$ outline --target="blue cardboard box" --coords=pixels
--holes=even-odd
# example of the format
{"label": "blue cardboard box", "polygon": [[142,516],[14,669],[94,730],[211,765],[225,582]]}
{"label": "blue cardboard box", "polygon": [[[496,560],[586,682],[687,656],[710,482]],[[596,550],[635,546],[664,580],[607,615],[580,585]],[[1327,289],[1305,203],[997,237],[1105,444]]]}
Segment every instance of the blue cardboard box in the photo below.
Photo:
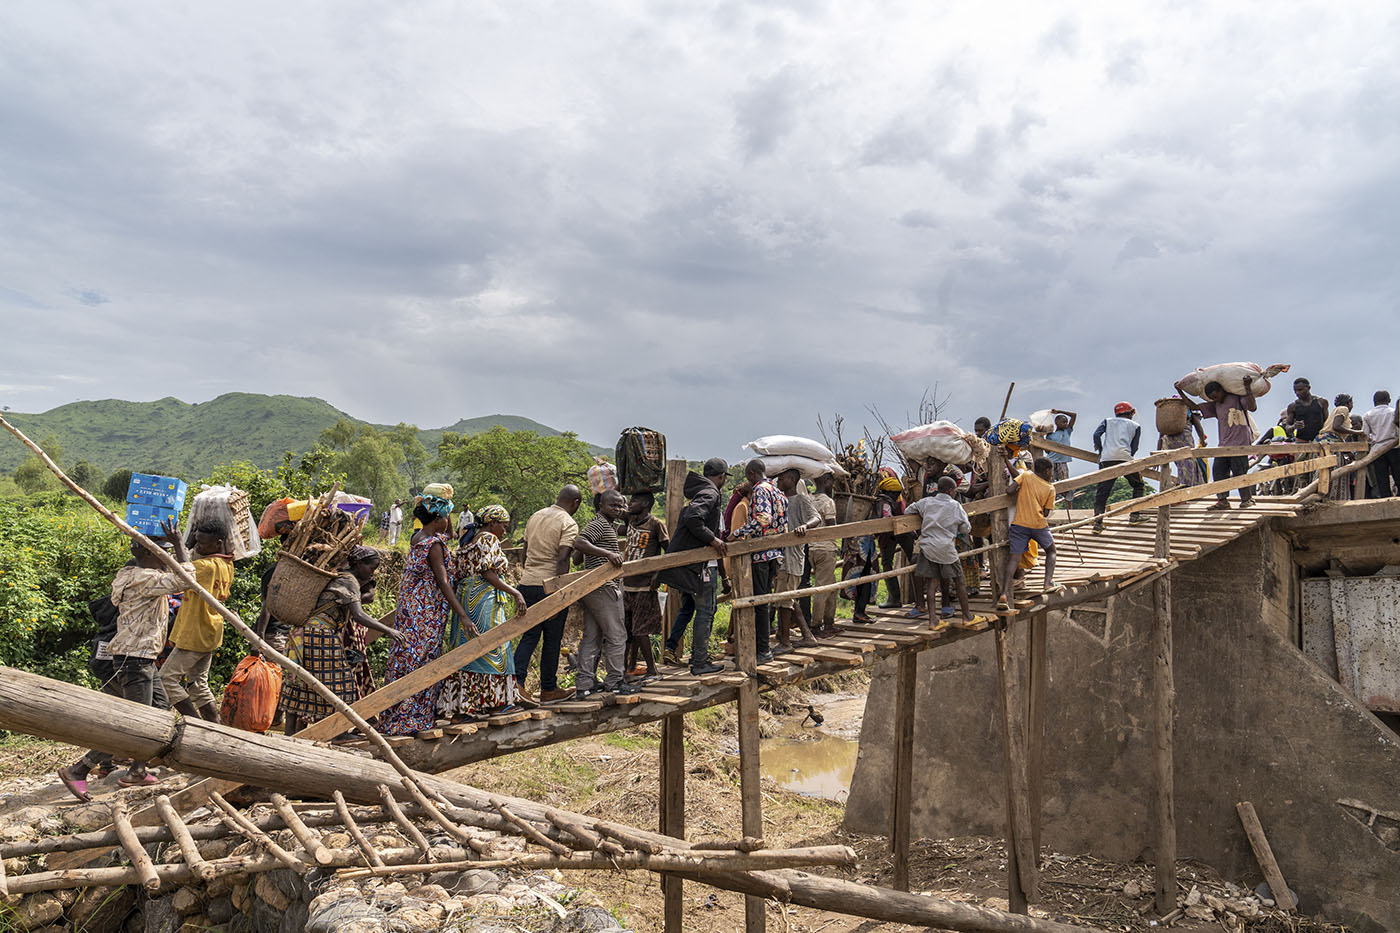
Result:
{"label": "blue cardboard box", "polygon": [[139,503],[128,503],[126,511],[126,522],[134,529],[149,536],[163,535],[163,524],[167,521],[173,521],[178,519],[179,509],[156,506]]}
{"label": "blue cardboard box", "polygon": [[128,487],[127,502],[178,510],[183,508],[187,490],[187,483],[176,478],[142,473],[133,473]]}

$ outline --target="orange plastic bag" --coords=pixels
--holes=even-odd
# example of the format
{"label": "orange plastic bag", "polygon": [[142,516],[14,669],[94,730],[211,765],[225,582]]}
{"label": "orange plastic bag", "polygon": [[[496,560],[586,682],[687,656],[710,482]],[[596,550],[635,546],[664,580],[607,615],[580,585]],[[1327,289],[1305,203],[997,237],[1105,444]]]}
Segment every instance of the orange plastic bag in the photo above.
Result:
{"label": "orange plastic bag", "polygon": [[283,677],[283,671],[275,664],[250,654],[239,662],[223,694],[220,717],[223,723],[248,731],[263,733],[271,726],[278,704]]}

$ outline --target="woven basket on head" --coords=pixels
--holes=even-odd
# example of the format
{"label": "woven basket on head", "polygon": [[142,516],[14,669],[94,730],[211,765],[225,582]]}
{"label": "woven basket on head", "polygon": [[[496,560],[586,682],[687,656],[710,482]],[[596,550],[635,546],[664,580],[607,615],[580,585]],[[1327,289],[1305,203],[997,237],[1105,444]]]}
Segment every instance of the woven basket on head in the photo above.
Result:
{"label": "woven basket on head", "polygon": [[296,626],[305,622],[317,605],[321,594],[329,583],[338,575],[334,572],[320,569],[284,550],[279,553],[268,587],[268,603],[271,614],[283,624]]}
{"label": "woven basket on head", "polygon": [[1189,407],[1183,399],[1174,397],[1156,400],[1156,426],[1160,435],[1173,435],[1178,434],[1186,430],[1189,422]]}

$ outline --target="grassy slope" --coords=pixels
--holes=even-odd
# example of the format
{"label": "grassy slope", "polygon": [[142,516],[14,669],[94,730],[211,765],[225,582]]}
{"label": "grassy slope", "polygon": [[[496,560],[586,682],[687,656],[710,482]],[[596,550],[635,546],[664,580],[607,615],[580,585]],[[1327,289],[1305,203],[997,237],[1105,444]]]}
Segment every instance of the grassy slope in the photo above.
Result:
{"label": "grassy slope", "polygon": [[[38,441],[55,435],[64,449],[64,463],[71,464],[83,458],[105,473],[123,468],[186,477],[205,476],[218,464],[245,459],[265,468],[280,463],[284,450],[303,451],[312,446],[321,432],[341,418],[357,420],[320,399],[249,393],[228,393],[205,403],[189,404],[170,397],[153,402],[110,400],[74,402],[40,414],[7,413],[6,417]],[[518,415],[492,415],[460,421],[449,427],[421,431],[422,442],[433,453],[444,432],[476,433],[499,423],[513,430],[529,429],[548,436],[561,432]],[[14,470],[26,455],[19,445],[0,445],[0,471]]]}

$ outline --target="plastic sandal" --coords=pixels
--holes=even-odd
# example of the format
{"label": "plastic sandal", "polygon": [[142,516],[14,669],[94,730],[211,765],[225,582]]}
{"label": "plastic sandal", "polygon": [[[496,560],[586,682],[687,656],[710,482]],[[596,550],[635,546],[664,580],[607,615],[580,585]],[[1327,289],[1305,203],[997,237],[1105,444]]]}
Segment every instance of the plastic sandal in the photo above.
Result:
{"label": "plastic sandal", "polygon": [[92,799],[87,790],[87,781],[83,779],[77,779],[70,776],[67,767],[58,768],[57,775],[70,792],[78,799],[83,802],[88,802]]}
{"label": "plastic sandal", "polygon": [[953,617],[955,611],[950,605],[949,607],[943,607],[940,611],[940,617],[945,619]]}
{"label": "plastic sandal", "polygon": [[156,776],[148,772],[138,777],[133,778],[129,773],[118,780],[118,784],[123,787],[144,787],[157,785],[161,782]]}

